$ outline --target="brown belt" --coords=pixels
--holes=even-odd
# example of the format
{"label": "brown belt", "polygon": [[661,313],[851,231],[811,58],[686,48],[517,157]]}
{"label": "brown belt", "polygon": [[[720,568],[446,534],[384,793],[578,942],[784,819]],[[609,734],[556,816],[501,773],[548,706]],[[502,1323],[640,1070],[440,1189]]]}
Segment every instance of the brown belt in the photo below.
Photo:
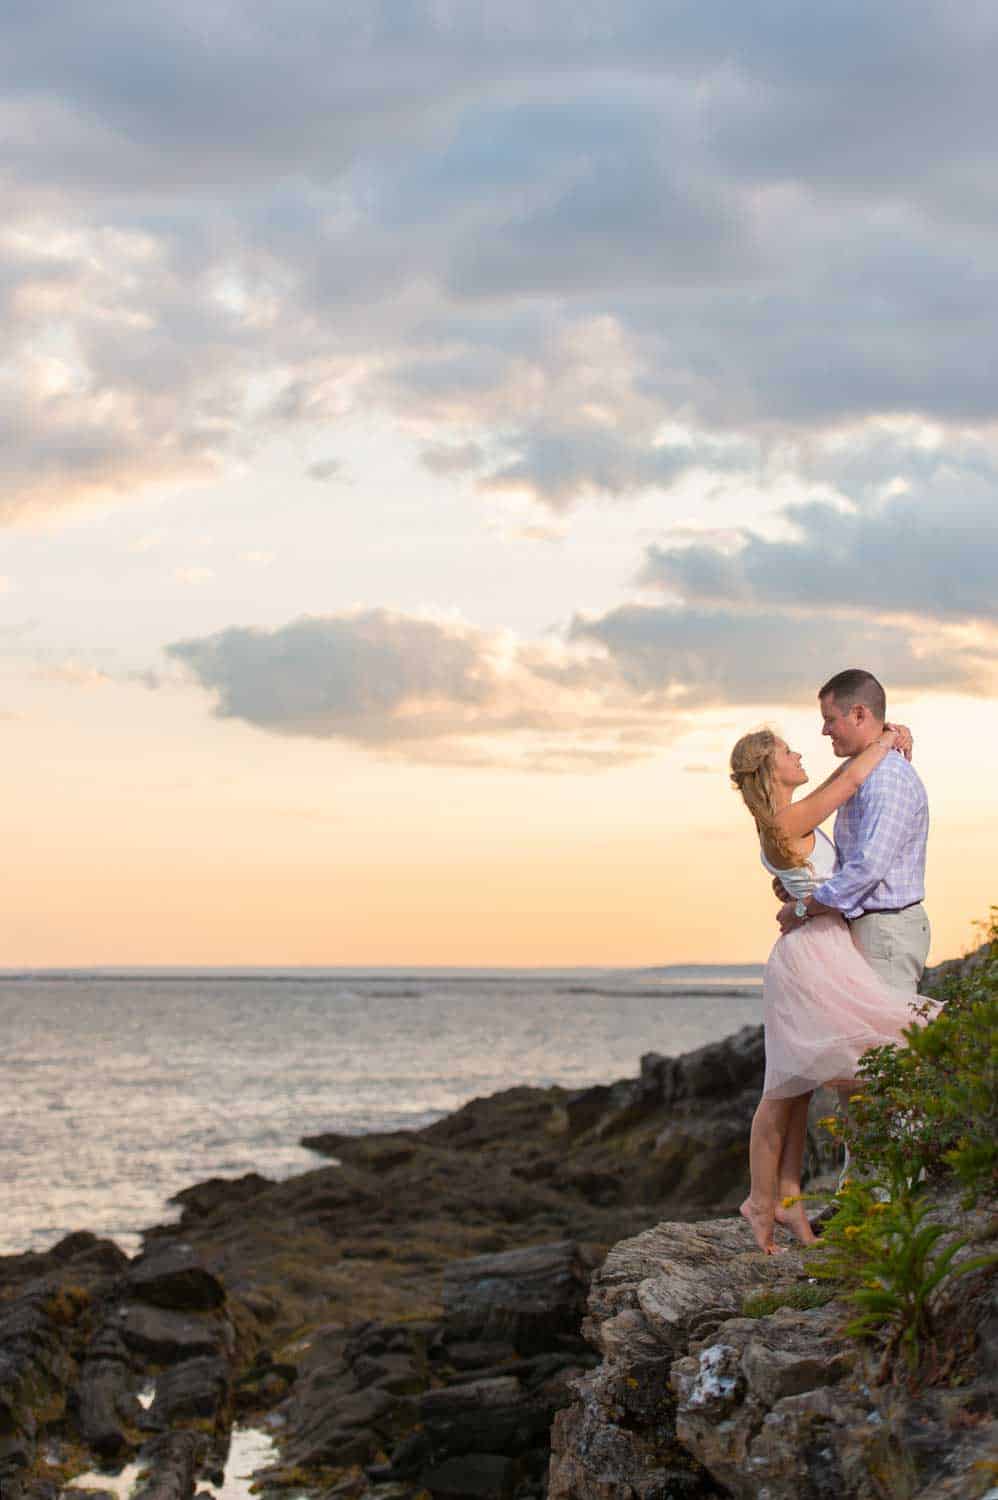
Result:
{"label": "brown belt", "polygon": [[[864,911],[861,916],[876,914],[898,914],[923,904],[921,899],[899,908],[875,909],[869,909]],[[862,918],[849,918],[850,921],[860,920]]]}

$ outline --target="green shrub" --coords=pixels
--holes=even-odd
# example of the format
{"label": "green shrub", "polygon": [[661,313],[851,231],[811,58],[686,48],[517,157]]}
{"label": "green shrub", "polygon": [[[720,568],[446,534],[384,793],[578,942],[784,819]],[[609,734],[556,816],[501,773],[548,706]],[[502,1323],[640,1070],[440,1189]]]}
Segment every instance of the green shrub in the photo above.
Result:
{"label": "green shrub", "polygon": [[820,1251],[810,1258],[808,1268],[819,1280],[832,1280],[857,1312],[843,1330],[857,1337],[883,1332],[900,1347],[909,1369],[916,1369],[923,1350],[935,1334],[932,1309],[933,1295],[942,1283],[996,1263],[998,1256],[981,1256],[955,1263],[955,1257],[967,1242],[962,1238],[953,1239],[948,1225],[929,1222],[931,1205],[924,1194],[902,1190],[890,1201],[877,1196],[883,1190],[869,1181],[851,1180],[837,1194],[837,1212],[824,1228]]}
{"label": "green shrub", "polygon": [[848,1120],[826,1122],[849,1145],[855,1176],[837,1193],[835,1213],[825,1226],[821,1246],[808,1267],[817,1278],[833,1281],[857,1311],[846,1330],[859,1337],[882,1334],[903,1352],[912,1370],[933,1333],[933,1296],[944,1282],[994,1263],[998,1257],[988,1256],[956,1262],[965,1241],[953,1238],[947,1226],[929,1222],[928,1180],[955,1177],[965,1190],[965,1207],[998,1188],[998,909],[993,908],[986,932],[987,949],[973,970],[947,978],[934,1001],[923,1002],[927,1023],[909,1029],[905,1045],[876,1048],[865,1055],[858,1070],[863,1085],[851,1099]]}
{"label": "green shrub", "polygon": [[903,1182],[913,1191],[924,1174],[954,1174],[967,1190],[967,1206],[982,1192],[998,1187],[998,909],[993,909],[987,936],[989,948],[975,970],[944,982],[936,1002],[923,1001],[923,1013],[932,1016],[928,1023],[908,1029],[906,1045],[874,1048],[862,1058],[858,1072],[864,1085],[851,1100],[850,1117],[840,1129],[859,1168],[878,1176],[893,1191]]}

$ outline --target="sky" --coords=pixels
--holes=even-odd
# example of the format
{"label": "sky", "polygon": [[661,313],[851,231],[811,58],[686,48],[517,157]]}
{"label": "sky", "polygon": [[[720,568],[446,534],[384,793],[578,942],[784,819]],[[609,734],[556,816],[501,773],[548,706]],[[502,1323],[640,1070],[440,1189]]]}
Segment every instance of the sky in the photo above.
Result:
{"label": "sky", "polygon": [[780,0],[563,0],[147,1],[8,0],[0,20],[0,660],[7,866],[0,967],[106,964],[636,965],[763,961],[777,930],[753,829],[725,774],[733,740],[765,722],[787,736],[817,781],[835,766],[817,716],[816,688],[842,667],[866,666],[886,683],[891,715],[910,724],[933,813],[927,893],[936,960],[967,950],[998,891],[993,747],[998,736],[998,94],[998,12],[988,5],[839,0],[817,10]]}

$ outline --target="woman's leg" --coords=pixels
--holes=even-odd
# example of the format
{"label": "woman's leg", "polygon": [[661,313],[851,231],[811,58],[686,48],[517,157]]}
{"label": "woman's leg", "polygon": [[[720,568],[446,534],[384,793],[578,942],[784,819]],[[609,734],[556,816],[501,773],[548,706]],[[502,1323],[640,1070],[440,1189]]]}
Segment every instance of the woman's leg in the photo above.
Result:
{"label": "woman's leg", "polygon": [[794,1101],[764,1098],[760,1102],[753,1118],[750,1140],[750,1167],[751,1181],[750,1196],[741,1204],[740,1212],[749,1224],[758,1245],[767,1254],[777,1253],[773,1237],[781,1161]]}
{"label": "woman's leg", "polygon": [[806,1093],[790,1100],[790,1117],[778,1168],[777,1205],[775,1215],[776,1221],[788,1229],[804,1244],[816,1243],[816,1237],[813,1233],[802,1202],[798,1201],[787,1207],[783,1206],[787,1199],[799,1199],[801,1191],[800,1182],[806,1138],[808,1110],[812,1093]]}

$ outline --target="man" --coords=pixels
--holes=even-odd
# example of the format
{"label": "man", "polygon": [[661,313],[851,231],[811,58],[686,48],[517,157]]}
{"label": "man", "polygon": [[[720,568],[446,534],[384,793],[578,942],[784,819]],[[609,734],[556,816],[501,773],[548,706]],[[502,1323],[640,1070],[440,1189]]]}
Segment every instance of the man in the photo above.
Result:
{"label": "man", "polygon": [[[805,904],[806,917],[796,915],[794,904],[786,902],[778,917],[784,932],[808,917],[837,910],[849,921],[853,941],[875,971],[893,987],[917,992],[929,948],[930,927],[923,903],[928,807],[924,786],[910,762],[900,754],[890,754],[838,812],[834,831],[838,863],[832,876],[816,888]],[[886,698],[881,684],[869,672],[851,668],[832,677],[819,692],[824,734],[830,738],[834,755],[843,758],[853,756],[881,736],[886,718]]]}
{"label": "man", "polygon": [[[836,870],[804,903],[806,916],[797,915],[795,903],[786,902],[777,917],[784,933],[811,916],[839,910],[849,923],[853,942],[877,974],[892,987],[917,993],[930,943],[929,921],[922,904],[929,809],[924,786],[906,756],[890,753],[840,809],[835,822]],[[870,672],[851,668],[832,677],[818,693],[824,729],[838,758],[854,756],[881,735],[887,715],[884,688]],[[847,1148],[839,1179],[840,1188],[852,1169]],[[849,1089],[839,1089],[840,1109],[848,1116]]]}

